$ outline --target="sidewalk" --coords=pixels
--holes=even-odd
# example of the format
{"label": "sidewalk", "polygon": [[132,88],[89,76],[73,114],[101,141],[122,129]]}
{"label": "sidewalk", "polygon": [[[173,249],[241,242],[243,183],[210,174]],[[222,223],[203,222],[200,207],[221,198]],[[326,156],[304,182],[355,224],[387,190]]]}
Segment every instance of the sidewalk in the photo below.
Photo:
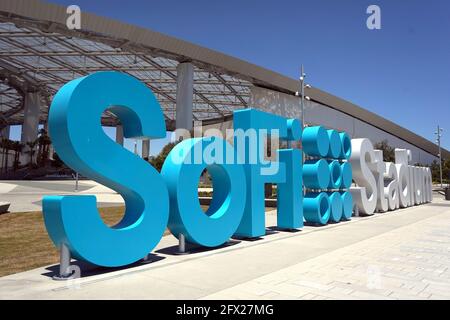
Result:
{"label": "sidewalk", "polygon": [[50,180],[46,181],[42,180],[31,181],[23,180],[2,180],[0,183],[0,201],[4,201],[12,203],[9,209],[10,212],[17,212],[42,211],[42,197],[48,195],[76,195],[91,194],[96,196],[98,204],[101,207],[124,205],[122,197],[114,191],[92,180],[80,180],[78,184],[78,191],[75,191],[76,182],[72,180]]}
{"label": "sidewalk", "polygon": [[[66,283],[50,280],[58,266],[42,268],[0,278],[0,299],[232,299],[433,299],[450,298],[450,203],[436,198],[433,203],[362,218],[355,218],[351,221],[320,227],[307,226],[300,232],[274,232],[257,241],[234,241],[228,246],[213,250],[195,251],[190,255],[176,256],[176,239],[171,236],[164,237],[151,258],[154,262],[113,271],[105,269],[82,266],[82,279]],[[276,216],[273,212],[268,214],[267,225],[274,225]]]}

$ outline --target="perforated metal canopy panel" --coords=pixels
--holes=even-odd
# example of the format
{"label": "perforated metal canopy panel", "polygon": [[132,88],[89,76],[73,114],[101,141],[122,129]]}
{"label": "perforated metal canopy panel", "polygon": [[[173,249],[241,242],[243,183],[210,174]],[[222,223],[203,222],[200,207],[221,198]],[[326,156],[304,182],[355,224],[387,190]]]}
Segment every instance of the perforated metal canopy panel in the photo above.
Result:
{"label": "perforated metal canopy panel", "polygon": [[[37,90],[42,94],[43,100],[40,121],[46,122],[48,110],[48,103],[61,86],[71,80],[97,71],[114,70],[127,73],[141,80],[155,93],[163,108],[166,119],[175,120],[177,67],[178,61],[136,50],[128,50],[96,41],[43,31],[39,27],[39,22],[28,23],[22,20],[23,25],[18,26],[16,18],[16,23],[4,21],[0,23],[0,45],[1,107],[0,112],[3,124],[20,124],[23,120],[23,96],[26,91]],[[195,120],[219,119],[231,115],[233,110],[247,107],[250,82],[216,72],[204,70],[194,66],[194,85],[193,116]],[[108,112],[101,122],[106,125],[114,125],[118,120]]]}

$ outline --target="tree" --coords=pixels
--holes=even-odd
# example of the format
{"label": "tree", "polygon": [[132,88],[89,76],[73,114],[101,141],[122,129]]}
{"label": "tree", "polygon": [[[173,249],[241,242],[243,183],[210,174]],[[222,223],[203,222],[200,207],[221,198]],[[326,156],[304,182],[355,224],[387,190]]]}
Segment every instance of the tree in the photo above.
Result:
{"label": "tree", "polygon": [[175,146],[176,144],[175,142],[171,142],[164,146],[160,152],[157,156],[151,156],[149,160],[149,161],[152,165],[156,169],[160,172],[166,158],[170,152]]}
{"label": "tree", "polygon": [[11,150],[13,141],[9,140],[11,139],[3,138],[0,142],[0,146],[2,149],[2,159],[1,170],[2,172],[6,172],[8,167],[9,154],[9,150]]}
{"label": "tree", "polygon": [[433,160],[433,161],[430,167],[432,172],[432,178],[433,182],[439,182],[440,178],[440,171],[439,164],[437,160]]}
{"label": "tree", "polygon": [[450,179],[450,159],[446,159],[448,160],[443,160],[442,171],[443,182],[445,183],[449,183]]}
{"label": "tree", "polygon": [[40,129],[39,131],[37,140],[38,148],[37,162],[39,166],[44,166],[48,158],[49,154],[49,147],[51,143],[50,137],[48,135],[46,130],[44,129]]}
{"label": "tree", "polygon": [[35,148],[37,144],[37,139],[34,141],[32,141],[26,142],[26,146],[28,147],[28,151],[27,149],[26,153],[29,154],[30,158],[29,166],[32,167],[33,165],[33,157],[36,151]]}
{"label": "tree", "polygon": [[390,146],[388,143],[387,139],[385,139],[375,144],[374,147],[377,150],[382,150],[383,152],[383,161],[388,162],[395,162],[395,148]]}
{"label": "tree", "polygon": [[[443,183],[449,183],[450,179],[450,159],[444,160],[443,158],[442,165],[442,177]],[[432,178],[433,182],[438,183],[440,183],[440,172],[439,161],[434,159],[430,167],[432,172]]]}
{"label": "tree", "polygon": [[14,155],[14,159],[13,166],[14,171],[16,171],[18,168],[20,163],[19,158],[20,160],[20,154],[22,151],[24,146],[25,145],[16,140],[13,144]]}

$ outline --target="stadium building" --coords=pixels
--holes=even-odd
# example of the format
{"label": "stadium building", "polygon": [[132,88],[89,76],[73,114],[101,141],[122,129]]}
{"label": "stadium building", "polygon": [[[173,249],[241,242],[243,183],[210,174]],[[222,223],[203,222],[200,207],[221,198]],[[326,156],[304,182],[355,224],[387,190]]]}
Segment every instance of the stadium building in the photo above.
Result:
{"label": "stadium building", "polygon": [[[294,94],[299,88],[298,81],[242,60],[181,40],[156,32],[85,12],[81,12],[81,29],[71,30],[66,26],[67,14],[66,7],[35,0],[1,0],[0,5],[0,136],[9,138],[10,126],[21,125],[21,142],[25,144],[37,138],[39,124],[46,126],[49,105],[53,96],[63,84],[71,80],[97,71],[110,70],[125,72],[141,80],[155,93],[163,108],[168,130],[179,128],[192,129],[193,125],[214,126],[224,129],[231,127],[233,110],[254,107],[284,116],[300,118],[300,99]],[[311,125],[320,125],[348,132],[353,138],[364,137],[375,143],[386,139],[390,146],[411,149],[413,157],[412,163],[428,164],[437,158],[438,146],[428,140],[390,121],[363,108],[316,88],[306,88],[305,94],[311,99],[305,102],[305,123]],[[102,125],[116,127],[116,141],[123,144],[123,129],[114,114],[105,112],[102,118]],[[149,157],[149,140],[142,142],[142,157]],[[450,152],[442,149],[443,157],[449,158]]]}

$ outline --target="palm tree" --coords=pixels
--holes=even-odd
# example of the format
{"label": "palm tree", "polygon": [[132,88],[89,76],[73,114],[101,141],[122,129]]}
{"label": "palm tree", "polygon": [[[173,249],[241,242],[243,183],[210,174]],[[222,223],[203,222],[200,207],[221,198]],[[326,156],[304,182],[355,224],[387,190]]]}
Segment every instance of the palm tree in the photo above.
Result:
{"label": "palm tree", "polygon": [[40,129],[39,131],[39,135],[37,140],[38,144],[38,152],[37,161],[39,165],[43,166],[48,158],[49,154],[49,147],[51,143],[50,137],[48,135],[46,130],[44,129]]}
{"label": "palm tree", "polygon": [[14,156],[13,168],[15,172],[17,170],[20,163],[19,158],[20,160],[20,155],[23,149],[24,145],[18,141],[14,141],[12,150],[13,149],[15,153]]}
{"label": "palm tree", "polygon": [[26,142],[27,147],[28,145],[28,150],[25,152],[30,155],[30,160],[29,164],[31,168],[33,165],[33,157],[35,153],[35,148],[37,144],[38,140],[37,139],[33,141]]}
{"label": "palm tree", "polygon": [[13,141],[9,140],[11,139],[3,138],[0,143],[2,150],[2,163],[1,172],[6,172],[8,167],[9,154],[9,150],[11,150]]}
{"label": "palm tree", "polygon": [[6,147],[6,143],[7,139],[5,138],[3,138],[0,142],[1,152],[2,156],[1,171],[2,173],[4,169],[5,159]]}

